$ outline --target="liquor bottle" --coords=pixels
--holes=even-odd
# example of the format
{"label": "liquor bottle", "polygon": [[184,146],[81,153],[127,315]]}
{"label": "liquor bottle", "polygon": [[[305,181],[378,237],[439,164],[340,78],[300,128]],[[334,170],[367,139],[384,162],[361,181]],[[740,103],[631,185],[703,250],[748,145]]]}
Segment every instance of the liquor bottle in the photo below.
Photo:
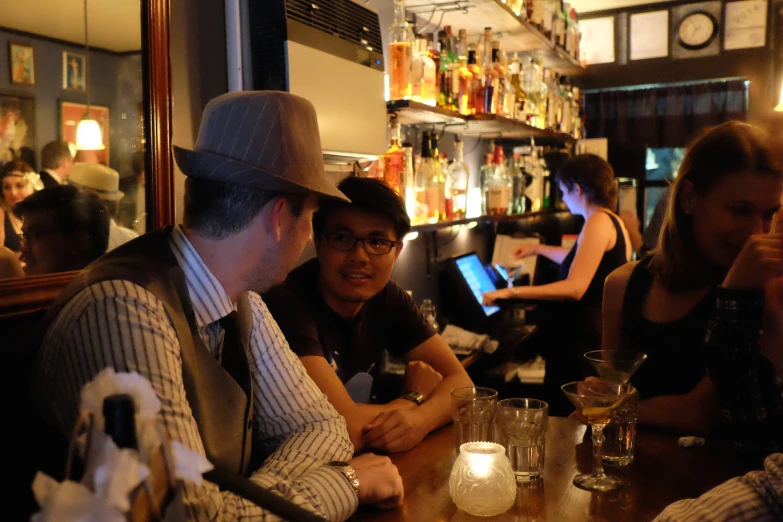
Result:
{"label": "liquor bottle", "polygon": [[559,132],[570,135],[572,133],[573,119],[572,112],[574,104],[573,96],[567,76],[563,75],[560,78],[560,91],[562,100],[561,111],[561,119],[559,127]]}
{"label": "liquor bottle", "polygon": [[569,54],[575,59],[579,60],[579,44],[581,36],[579,31],[578,24],[577,14],[576,10],[572,8],[569,13],[569,19],[571,30],[571,42],[569,50]]}
{"label": "liquor bottle", "polygon": [[512,191],[511,214],[522,214],[525,210],[524,194],[525,186],[525,180],[521,165],[521,155],[517,153],[514,153],[509,164],[509,173],[512,180]]}
{"label": "liquor bottle", "polygon": [[567,19],[568,17],[563,0],[556,0],[555,4],[556,10],[554,14],[554,26],[555,44],[559,47],[565,49],[566,44],[567,24]]}
{"label": "liquor bottle", "polygon": [[459,110],[458,103],[458,80],[455,80],[455,74],[457,74],[460,66],[455,45],[450,26],[446,26],[439,34],[441,44],[440,73],[441,77],[439,99],[439,105],[450,110]]}
{"label": "liquor bottle", "polygon": [[394,0],[394,20],[390,30],[391,38],[389,57],[390,57],[389,70],[389,92],[391,100],[411,99],[412,91],[412,51],[411,30],[405,18],[405,7],[404,0]]}
{"label": "liquor bottle", "polygon": [[554,36],[553,27],[554,17],[555,13],[554,4],[557,0],[543,0],[543,33],[550,41],[554,41]]}
{"label": "liquor bottle", "polygon": [[434,161],[436,174],[431,184],[438,187],[438,198],[437,202],[438,220],[442,220],[453,219],[453,210],[450,189],[447,185],[446,173],[447,171],[447,158],[439,153],[439,140],[436,133],[433,132],[430,139],[431,143],[432,156]]}
{"label": "liquor bottle", "polygon": [[405,178],[405,154],[400,144],[400,128],[398,123],[394,122],[391,126],[391,131],[390,148],[385,152],[383,164],[384,166],[383,175],[384,181],[396,192],[404,197],[405,193],[405,187],[407,180]]}
{"label": "liquor bottle", "polygon": [[426,38],[427,42],[427,56],[434,62],[435,86],[435,105],[438,104],[441,85],[440,66],[441,54],[439,45],[437,49],[434,40],[434,33],[429,33]]}
{"label": "liquor bottle", "polygon": [[483,74],[482,69],[477,65],[476,56],[476,49],[474,44],[470,44],[468,47],[468,69],[471,75],[470,79],[469,92],[467,93],[469,108],[468,114],[476,114],[480,105],[484,102],[478,97],[481,93]]}
{"label": "liquor bottle", "polygon": [[105,426],[104,431],[114,442],[118,449],[138,449],[135,421],[135,405],[132,396],[124,394],[118,394],[105,397],[103,404],[103,413],[105,421]]}
{"label": "liquor bottle", "polygon": [[[472,114],[473,102],[473,75],[468,62],[470,54],[469,47],[466,40],[466,30],[460,30],[459,34],[458,59],[459,61],[458,66],[453,72],[453,76],[454,82],[453,91],[457,98],[457,109],[461,114],[466,115]],[[475,50],[474,52],[474,66],[475,64]]]}
{"label": "liquor bottle", "polygon": [[504,53],[500,50],[500,42],[496,40],[492,44],[492,66],[495,74],[493,84],[492,109],[492,113],[502,116],[508,116],[508,111],[506,108],[506,95],[509,90],[507,82],[507,58]]}
{"label": "liquor bottle", "polygon": [[459,136],[455,136],[455,155],[454,160],[450,165],[448,171],[448,177],[450,181],[450,188],[452,200],[454,219],[462,219],[466,217],[467,207],[467,199],[469,175],[469,168],[464,159],[464,145]]}
{"label": "liquor bottle", "polygon": [[492,176],[492,168],[493,154],[488,152],[485,156],[485,162],[480,169],[479,182],[479,188],[481,196],[481,209],[482,215],[488,215],[488,210],[486,206],[486,186],[487,180]]}
{"label": "liquor bottle", "polygon": [[531,5],[532,4],[530,20],[533,25],[542,33],[544,33],[544,19],[546,4],[545,6],[547,0],[530,0]]}
{"label": "liquor bottle", "polygon": [[509,175],[505,162],[502,145],[496,145],[491,176],[486,181],[486,207],[490,216],[500,216],[507,215],[511,204],[512,190],[512,180]]}
{"label": "liquor bottle", "polygon": [[481,82],[476,87],[476,105],[475,109],[476,114],[493,114],[493,102],[496,73],[492,65],[492,31],[491,27],[486,27],[483,36],[484,46],[481,67]]}
{"label": "liquor bottle", "polygon": [[404,188],[404,196],[407,214],[413,223],[416,217],[416,200],[415,193],[414,162],[414,153],[412,144],[406,141],[402,145],[402,149],[404,157],[403,173],[402,177],[405,181]]}
{"label": "liquor bottle", "polygon": [[522,82],[520,78],[521,70],[521,65],[517,53],[514,53],[507,70],[509,87],[507,91],[507,105],[508,117],[510,117],[524,122],[527,121],[526,111],[527,97],[526,93],[522,90]]}
{"label": "liquor bottle", "polygon": [[431,137],[429,132],[425,131],[422,138],[421,164],[416,174],[416,184],[415,188],[417,209],[415,215],[420,216],[423,212],[422,222],[435,223],[441,219],[441,209],[445,212],[444,189],[445,191],[443,175],[439,162],[433,156]]}
{"label": "liquor bottle", "polygon": [[434,62],[428,55],[428,45],[425,37],[421,36],[416,38],[416,46],[414,52],[412,66],[412,73],[413,83],[411,99],[428,105],[435,106],[436,102],[435,79],[436,75]]}

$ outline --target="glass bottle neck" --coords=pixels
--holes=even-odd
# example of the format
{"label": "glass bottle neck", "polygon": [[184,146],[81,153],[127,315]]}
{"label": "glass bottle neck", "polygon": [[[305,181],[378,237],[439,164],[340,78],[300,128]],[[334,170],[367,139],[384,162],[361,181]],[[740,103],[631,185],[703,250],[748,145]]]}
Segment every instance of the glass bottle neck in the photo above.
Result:
{"label": "glass bottle neck", "polygon": [[406,21],[405,5],[403,0],[395,0],[394,5],[394,25],[405,25]]}
{"label": "glass bottle neck", "polygon": [[460,163],[464,163],[464,146],[462,142],[456,142],[455,145],[455,161]]}

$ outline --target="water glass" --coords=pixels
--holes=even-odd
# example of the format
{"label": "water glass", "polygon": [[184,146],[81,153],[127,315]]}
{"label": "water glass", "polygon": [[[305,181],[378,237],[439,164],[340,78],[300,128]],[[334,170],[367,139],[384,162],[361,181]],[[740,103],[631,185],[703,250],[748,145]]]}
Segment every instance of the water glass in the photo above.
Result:
{"label": "water glass", "polygon": [[458,454],[461,445],[470,442],[491,442],[491,428],[498,396],[497,391],[489,388],[475,387],[456,388],[451,392],[452,406],[452,415],[454,423],[455,444]]}
{"label": "water glass", "polygon": [[629,385],[628,394],[622,403],[613,413],[611,422],[605,426],[603,431],[605,438],[603,449],[603,460],[610,464],[621,466],[627,466],[633,462],[637,423],[637,413],[640,400],[639,395],[636,389]]}
{"label": "water glass", "polygon": [[503,400],[498,403],[496,416],[498,441],[505,449],[518,483],[539,479],[543,471],[544,467],[546,432],[548,417],[548,403],[536,399],[516,398]]}

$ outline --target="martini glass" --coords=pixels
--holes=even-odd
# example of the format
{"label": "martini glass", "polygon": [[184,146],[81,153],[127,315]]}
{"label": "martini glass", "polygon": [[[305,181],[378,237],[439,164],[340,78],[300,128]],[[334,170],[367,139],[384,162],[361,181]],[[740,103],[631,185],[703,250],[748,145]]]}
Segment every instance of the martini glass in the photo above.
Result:
{"label": "martini glass", "polygon": [[602,454],[602,448],[605,438],[603,434],[603,429],[611,420],[613,410],[620,406],[623,402],[627,393],[628,385],[621,382],[610,381],[599,379],[574,382],[563,385],[562,389],[569,399],[582,413],[587,419],[592,430],[593,452],[593,469],[591,475],[583,474],[578,475],[573,479],[573,484],[582,489],[590,491],[608,491],[617,489],[621,487],[620,481],[605,474],[603,469]]}
{"label": "martini glass", "polygon": [[631,377],[647,358],[646,354],[637,351],[629,350],[597,350],[584,353],[584,356],[592,365],[596,370],[601,378],[610,381],[621,382],[627,384]]}

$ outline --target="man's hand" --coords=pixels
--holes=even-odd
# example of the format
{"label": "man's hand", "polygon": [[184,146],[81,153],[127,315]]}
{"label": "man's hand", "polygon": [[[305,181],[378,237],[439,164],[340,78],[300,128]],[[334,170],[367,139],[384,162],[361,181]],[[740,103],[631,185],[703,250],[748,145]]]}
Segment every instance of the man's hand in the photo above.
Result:
{"label": "man's hand", "polygon": [[772,233],[770,234],[760,234],[752,236],[748,239],[740,253],[732,265],[723,283],[723,288],[741,290],[758,290],[763,288],[767,281],[777,277],[783,276],[783,233]]}
{"label": "man's hand", "polygon": [[411,361],[407,363],[402,388],[405,391],[414,391],[420,393],[426,397],[430,395],[443,379],[443,376],[435,370],[428,364],[422,361]]}
{"label": "man's hand", "polygon": [[376,455],[371,453],[366,453],[350,460],[349,464],[353,468],[359,482],[359,503],[372,505],[384,509],[393,509],[402,505],[404,494],[403,484],[397,468],[388,457]]}
{"label": "man's hand", "polygon": [[391,453],[406,451],[416,446],[429,433],[418,409],[412,410],[398,410],[386,411],[379,414],[374,421],[364,428],[362,440],[367,448],[371,448]]}

